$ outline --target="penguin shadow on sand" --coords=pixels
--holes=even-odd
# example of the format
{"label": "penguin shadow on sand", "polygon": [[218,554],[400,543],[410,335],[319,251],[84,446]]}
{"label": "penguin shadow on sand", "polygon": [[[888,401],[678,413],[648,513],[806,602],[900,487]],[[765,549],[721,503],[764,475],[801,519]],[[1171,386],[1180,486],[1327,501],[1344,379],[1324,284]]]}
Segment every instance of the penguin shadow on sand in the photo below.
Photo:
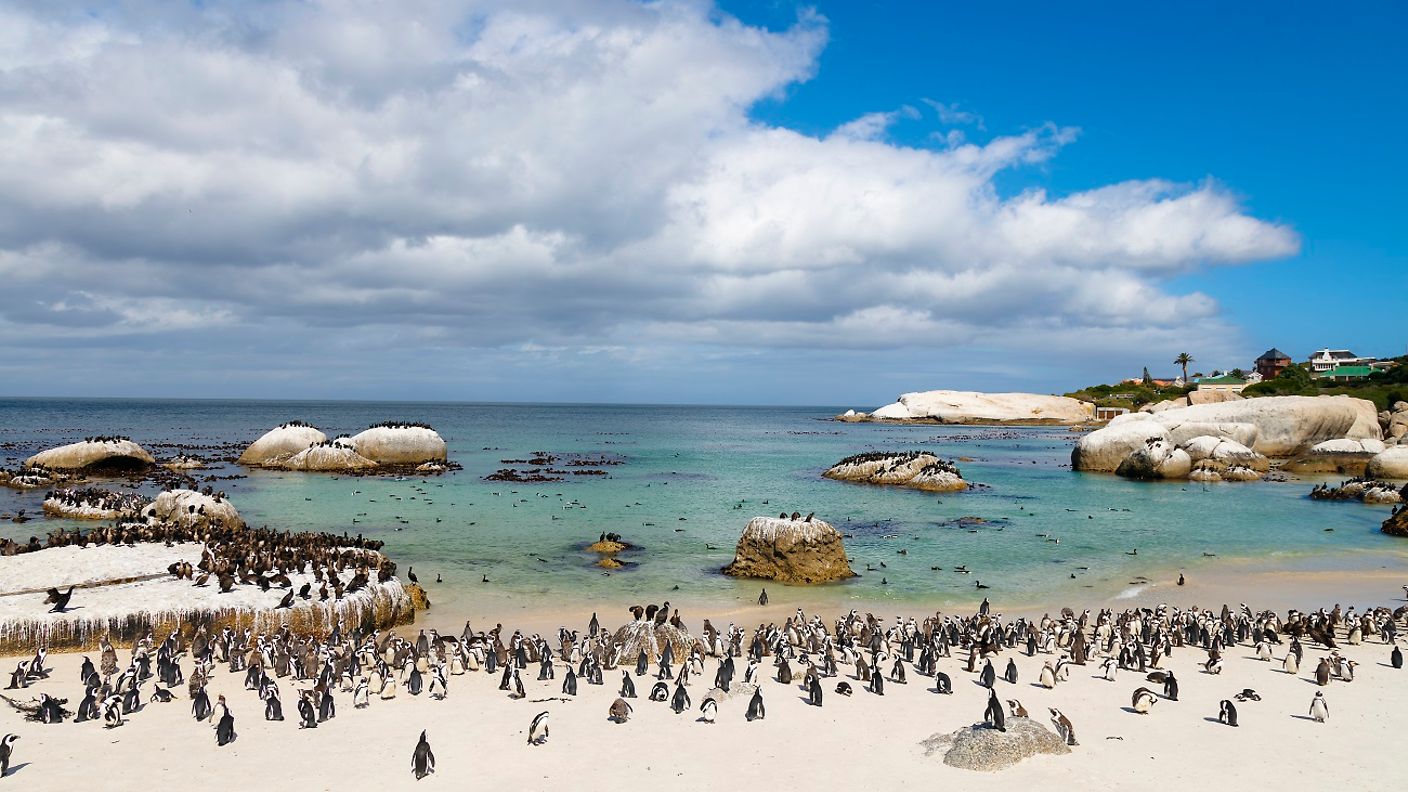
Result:
{"label": "penguin shadow on sand", "polygon": [[1301,720],[1307,721],[1316,722],[1316,720],[1313,716],[1300,714],[1292,714],[1290,717]]}
{"label": "penguin shadow on sand", "polygon": [[31,762],[23,762],[10,766],[3,777],[8,778],[17,774],[32,764]]}

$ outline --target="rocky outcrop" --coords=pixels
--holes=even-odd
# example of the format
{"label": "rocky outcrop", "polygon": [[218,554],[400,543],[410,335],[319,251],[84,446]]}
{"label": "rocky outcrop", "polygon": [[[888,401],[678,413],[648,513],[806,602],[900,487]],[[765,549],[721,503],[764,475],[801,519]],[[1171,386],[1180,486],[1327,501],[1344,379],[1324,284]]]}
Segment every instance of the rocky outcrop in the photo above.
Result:
{"label": "rocky outcrop", "polygon": [[969,485],[962,477],[958,468],[951,463],[925,452],[909,452],[887,453],[878,452],[855,455],[842,460],[822,474],[829,479],[879,485],[891,485],[936,492],[964,491]]}
{"label": "rocky outcrop", "polygon": [[182,454],[162,464],[162,467],[174,471],[186,471],[204,468],[204,461],[198,458]]}
{"label": "rocky outcrop", "polygon": [[148,503],[146,497],[133,493],[123,493],[96,488],[70,489],[57,490],[49,493],[42,505],[43,511],[48,514],[71,519],[100,520],[113,520],[136,516]]}
{"label": "rocky outcrop", "polygon": [[1333,500],[1338,501],[1351,500],[1373,505],[1398,504],[1404,502],[1408,489],[1408,485],[1399,485],[1374,479],[1355,478],[1345,481],[1334,487],[1324,484],[1316,485],[1309,494],[1310,498],[1316,500]]}
{"label": "rocky outcrop", "polygon": [[1156,437],[1167,439],[1180,446],[1199,436],[1211,436],[1235,441],[1266,457],[1283,458],[1292,456],[1327,440],[1341,439],[1362,440],[1380,438],[1378,417],[1371,402],[1346,396],[1299,397],[1288,396],[1250,399],[1169,409],[1153,413],[1135,413],[1117,417],[1106,427],[1087,434],[1078,441],[1072,455],[1073,468],[1087,471],[1112,471],[1147,440]]}
{"label": "rocky outcrop", "polygon": [[657,662],[666,645],[670,645],[677,663],[688,657],[698,642],[690,633],[666,621],[658,624],[653,621],[641,619],[622,626],[613,635],[611,641],[618,664],[633,664],[642,650],[651,662]]}
{"label": "rocky outcrop", "polygon": [[243,525],[243,520],[228,499],[187,489],[163,491],[142,513],[149,520],[189,528],[200,528],[215,526],[232,529]]}
{"label": "rocky outcrop", "polygon": [[447,445],[440,435],[428,426],[408,423],[386,423],[369,428],[351,438],[351,444],[358,454],[381,465],[418,465],[428,462],[444,462],[447,458]]}
{"label": "rocky outcrop", "polygon": [[275,465],[313,445],[327,440],[327,436],[318,429],[300,421],[289,421],[267,432],[248,447],[237,460],[240,464],[254,466]]}
{"label": "rocky outcrop", "polygon": [[1192,466],[1188,476],[1190,480],[1203,482],[1260,480],[1270,467],[1270,459],[1233,440],[1210,436],[1199,436],[1186,442],[1180,447],[1188,453]]}
{"label": "rocky outcrop", "polygon": [[1173,445],[1169,440],[1161,438],[1151,438],[1146,441],[1144,446],[1133,451],[1121,462],[1116,471],[1117,475],[1128,478],[1149,480],[1156,479],[1182,479],[1188,477],[1192,464],[1190,457],[1186,451]]}
{"label": "rocky outcrop", "polygon": [[1408,436],[1408,402],[1398,401],[1392,405],[1390,410],[1383,411],[1379,415],[1380,424],[1386,441],[1395,444],[1408,443],[1404,438]]}
{"label": "rocky outcrop", "polygon": [[1337,439],[1319,443],[1309,449],[1306,453],[1288,461],[1281,467],[1288,472],[1303,474],[1338,474],[1356,476],[1363,476],[1372,457],[1386,449],[1384,442],[1376,439],[1351,440],[1347,439]]}
{"label": "rocky outcrop", "polygon": [[[1072,425],[1092,421],[1094,416],[1094,405],[1067,397],[1024,393],[987,393],[964,391],[937,390],[902,394],[898,401],[875,410],[868,417],[873,420],[957,424],[1045,424]],[[849,420],[862,420],[863,413],[850,415]]]}
{"label": "rocky outcrop", "polygon": [[841,535],[832,525],[821,520],[787,519],[755,516],[747,525],[737,544],[734,560],[722,570],[726,575],[773,580],[790,584],[815,584],[855,577],[849,565]]}
{"label": "rocky outcrop", "polygon": [[1383,524],[1381,528],[1382,532],[1389,535],[1403,537],[1408,537],[1408,505],[1402,505],[1395,509],[1394,513]]}
{"label": "rocky outcrop", "polygon": [[941,753],[945,764],[963,769],[992,772],[1010,767],[1029,757],[1046,754],[1055,755],[1070,754],[1070,749],[1060,737],[1035,721],[1025,717],[1011,717],[1005,721],[1005,732],[979,723],[948,734],[936,734],[922,742],[926,757]]}
{"label": "rocky outcrop", "polygon": [[1366,476],[1383,479],[1408,479],[1408,445],[1397,445],[1381,452],[1370,459],[1366,468]]}
{"label": "rocky outcrop", "polygon": [[65,481],[68,477],[64,474],[41,467],[37,466],[16,470],[0,469],[0,486],[21,490],[28,490],[46,488]]}
{"label": "rocky outcrop", "polygon": [[139,470],[148,468],[155,464],[155,458],[139,445],[128,438],[120,437],[93,438],[40,452],[26,460],[25,467],[42,467],[52,470],[65,471]]}
{"label": "rocky outcrop", "polygon": [[376,468],[377,463],[360,455],[345,437],[332,441],[325,441],[309,447],[278,463],[278,467],[289,470],[316,472],[345,472],[366,470]]}

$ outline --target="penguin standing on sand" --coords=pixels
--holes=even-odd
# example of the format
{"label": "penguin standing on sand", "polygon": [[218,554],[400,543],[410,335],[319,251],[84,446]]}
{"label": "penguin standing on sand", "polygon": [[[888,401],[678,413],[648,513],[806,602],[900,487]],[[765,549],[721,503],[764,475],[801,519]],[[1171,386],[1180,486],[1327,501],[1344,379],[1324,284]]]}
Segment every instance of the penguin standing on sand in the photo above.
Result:
{"label": "penguin standing on sand", "polygon": [[122,696],[114,695],[108,697],[104,703],[103,715],[105,728],[114,728],[122,726],[124,722],[121,704]]}
{"label": "penguin standing on sand", "polygon": [[636,676],[644,676],[648,670],[648,658],[646,653],[642,647],[638,654],[635,672]]}
{"label": "penguin standing on sand", "polygon": [[97,699],[97,695],[99,691],[99,687],[91,685],[87,687],[85,696],[79,706],[76,713],[75,722],[84,722],[90,720],[95,720],[99,718]]}
{"label": "penguin standing on sand", "polygon": [[535,746],[544,744],[547,740],[549,735],[549,711],[543,711],[536,715],[532,720],[530,724],[528,739],[528,744]]}
{"label": "penguin standing on sand", "polygon": [[677,715],[691,707],[692,703],[685,688],[682,684],[676,686],[671,702],[671,708]]}
{"label": "penguin standing on sand", "polygon": [[939,694],[952,694],[952,684],[951,679],[945,672],[939,672],[935,674],[935,692]]}
{"label": "penguin standing on sand", "polygon": [[622,685],[620,694],[621,698],[631,699],[637,697],[636,689],[628,671],[623,670]]}
{"label": "penguin standing on sand", "polygon": [[266,721],[284,721],[282,710],[281,700],[277,688],[271,688],[266,698],[266,706],[265,715]]}
{"label": "penguin standing on sand", "polygon": [[1014,658],[1009,658],[1003,677],[1010,684],[1017,684],[1018,680],[1018,670],[1016,666]]}
{"label": "penguin standing on sand", "polygon": [[706,697],[701,706],[701,719],[704,723],[711,724],[715,723],[717,712],[717,701],[712,697]]}
{"label": "penguin standing on sand", "polygon": [[1329,684],[1331,672],[1331,666],[1328,658],[1322,657],[1320,660],[1315,672],[1315,678],[1317,685],[1323,687]]}
{"label": "penguin standing on sand", "polygon": [[1164,696],[1170,700],[1174,701],[1178,701],[1179,687],[1178,682],[1171,670],[1166,673],[1164,681]]}
{"label": "penguin standing on sand", "polygon": [[1234,704],[1229,700],[1222,700],[1220,703],[1220,711],[1218,717],[1219,722],[1226,724],[1233,727],[1238,727],[1238,715]]}
{"label": "penguin standing on sand", "polygon": [[870,677],[870,682],[868,687],[869,691],[877,695],[884,696],[884,678],[882,673],[877,669]]}
{"label": "penguin standing on sand", "polygon": [[13,744],[19,737],[13,734],[7,734],[0,738],[0,778],[3,778],[8,772],[11,758],[13,754]]}
{"label": "penguin standing on sand", "polygon": [[754,691],[750,701],[746,713],[746,720],[750,722],[757,720],[765,719],[765,708],[760,688]]}
{"label": "penguin standing on sand", "polygon": [[192,706],[192,713],[195,719],[199,721],[207,720],[210,716],[212,711],[211,703],[203,685],[201,685],[195,694]]}
{"label": "penguin standing on sand", "polygon": [[808,694],[808,703],[813,706],[822,707],[822,700],[823,692],[818,677],[812,674],[810,678]]}
{"label": "penguin standing on sand", "polygon": [[220,718],[216,728],[217,746],[224,746],[234,741],[237,737],[234,726],[234,718],[228,707],[224,707],[224,713]]}
{"label": "penguin standing on sand", "polygon": [[1069,747],[1078,745],[1075,735],[1073,726],[1068,718],[1059,709],[1053,708],[1048,708],[1051,715],[1051,720],[1059,735]]}
{"label": "penguin standing on sand", "polygon": [[765,588],[763,588],[758,600],[758,604],[761,606],[768,606],[769,599]]}
{"label": "penguin standing on sand", "polygon": [[1390,659],[1390,665],[1395,669],[1401,669],[1403,666],[1403,654],[1399,646],[1395,643],[1391,652]]}
{"label": "penguin standing on sand", "polygon": [[1028,712],[1019,700],[1014,699],[1007,702],[1011,712],[1011,717],[1020,717],[1025,718],[1029,717]]}
{"label": "penguin standing on sand", "polygon": [[312,729],[318,727],[317,714],[315,708],[307,695],[299,697],[298,708],[300,716],[300,729]]}
{"label": "penguin standing on sand", "polygon": [[994,691],[990,689],[987,703],[984,714],[984,722],[1001,732],[1005,732],[1005,714],[1002,706]]}
{"label": "penguin standing on sand", "polygon": [[578,682],[577,677],[572,668],[568,665],[562,688],[562,694],[570,696],[576,696],[578,691]]}
{"label": "penguin standing on sand", "polygon": [[991,660],[985,660],[985,664],[980,674],[980,681],[982,686],[990,690],[994,687],[996,675]]}
{"label": "penguin standing on sand", "polygon": [[418,742],[414,750],[411,763],[413,774],[418,781],[435,770],[435,758],[427,739],[427,733],[423,730],[420,735]]}
{"label": "penguin standing on sand", "polygon": [[1328,705],[1321,691],[1317,691],[1309,709],[1309,714],[1315,721],[1323,723],[1328,719]]}
{"label": "penguin standing on sand", "polygon": [[1144,687],[1140,687],[1132,694],[1131,705],[1135,712],[1141,714],[1148,714],[1152,709],[1157,700],[1157,698],[1153,692]]}

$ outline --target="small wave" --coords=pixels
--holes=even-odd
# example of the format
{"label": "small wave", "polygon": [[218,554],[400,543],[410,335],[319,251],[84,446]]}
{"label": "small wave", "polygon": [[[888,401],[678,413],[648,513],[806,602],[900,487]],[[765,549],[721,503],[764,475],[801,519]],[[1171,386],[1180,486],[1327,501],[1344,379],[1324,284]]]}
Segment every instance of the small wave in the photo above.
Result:
{"label": "small wave", "polygon": [[1132,586],[1124,590],[1113,598],[1119,600],[1131,599],[1136,597],[1149,587],[1146,583],[1140,585]]}

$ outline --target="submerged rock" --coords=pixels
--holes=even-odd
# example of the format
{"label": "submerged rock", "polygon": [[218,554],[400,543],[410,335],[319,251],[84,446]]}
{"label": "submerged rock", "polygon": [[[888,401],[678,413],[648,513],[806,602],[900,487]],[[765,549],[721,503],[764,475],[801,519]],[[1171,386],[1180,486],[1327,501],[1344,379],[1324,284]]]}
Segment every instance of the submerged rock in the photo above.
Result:
{"label": "submerged rock", "polygon": [[103,438],[93,438],[40,452],[26,460],[25,467],[40,467],[59,471],[82,470],[143,470],[155,464],[154,457],[131,439],[123,437],[107,437]]}
{"label": "submerged rock", "polygon": [[932,454],[921,452],[900,452],[896,453],[866,453],[845,458],[826,471],[823,476],[830,479],[880,485],[895,485],[928,491],[945,492],[966,490],[969,486],[956,466]]}
{"label": "submerged rock", "polygon": [[258,466],[273,465],[283,461],[315,444],[327,441],[327,436],[318,429],[300,421],[290,421],[270,430],[249,446],[238,459],[239,464]]}
{"label": "submerged rock", "polygon": [[737,544],[734,560],[721,571],[730,576],[766,579],[792,584],[812,584],[844,579],[856,576],[849,566],[841,535],[832,525],[820,520],[811,520],[756,517],[749,522]]}
{"label": "submerged rock", "polygon": [[942,752],[944,763],[957,768],[989,772],[1001,770],[1014,765],[1029,757],[1046,754],[1055,755],[1070,754],[1070,749],[1060,737],[1035,721],[1024,717],[1010,717],[1005,722],[1005,732],[980,724],[960,729],[948,734],[936,734],[921,743],[924,747],[926,757]]}
{"label": "submerged rock", "polygon": [[422,424],[389,422],[371,427],[351,438],[351,444],[358,454],[376,463],[386,465],[418,465],[428,462],[444,462],[447,458],[447,446],[442,437],[430,427]]}

